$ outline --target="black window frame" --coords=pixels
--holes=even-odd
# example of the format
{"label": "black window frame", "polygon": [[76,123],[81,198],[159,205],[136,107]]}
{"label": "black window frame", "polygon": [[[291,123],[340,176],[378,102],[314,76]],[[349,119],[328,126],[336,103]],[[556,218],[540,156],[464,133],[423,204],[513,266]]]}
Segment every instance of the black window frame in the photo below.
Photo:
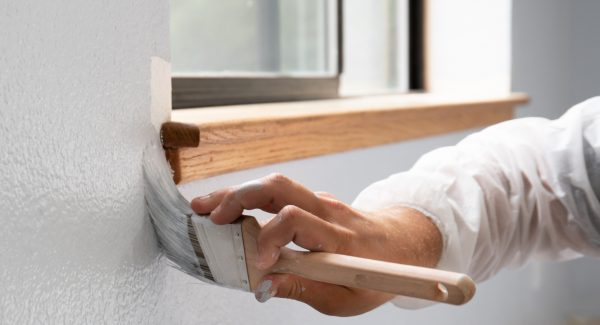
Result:
{"label": "black window frame", "polygon": [[[343,0],[337,0],[336,16],[337,34],[337,71],[335,75],[323,77],[281,77],[275,76],[237,77],[176,76],[172,78],[172,105],[173,109],[245,104],[327,99],[339,98],[340,78],[344,68],[343,49],[344,34],[343,29]],[[409,91],[421,91],[424,85],[423,70],[423,0],[409,0]]]}

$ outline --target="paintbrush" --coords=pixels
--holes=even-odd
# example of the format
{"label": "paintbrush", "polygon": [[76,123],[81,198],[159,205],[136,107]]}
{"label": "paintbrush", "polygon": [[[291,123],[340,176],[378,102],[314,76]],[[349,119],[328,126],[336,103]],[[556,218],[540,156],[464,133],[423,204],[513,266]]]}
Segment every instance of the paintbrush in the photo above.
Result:
{"label": "paintbrush", "polygon": [[155,143],[147,147],[144,153],[145,196],[152,222],[161,248],[174,267],[200,280],[217,285],[254,292],[263,276],[269,273],[288,273],[318,281],[355,288],[373,290],[458,305],[463,304],[471,299],[475,291],[475,285],[468,275],[429,268],[387,262],[324,252],[302,252],[283,247],[277,263],[269,270],[259,270],[255,265],[257,254],[256,239],[261,227],[253,217],[241,216],[236,223],[225,225],[215,225],[207,217],[193,214],[189,203],[179,192],[172,179],[171,168],[165,158],[165,153],[159,144]]}

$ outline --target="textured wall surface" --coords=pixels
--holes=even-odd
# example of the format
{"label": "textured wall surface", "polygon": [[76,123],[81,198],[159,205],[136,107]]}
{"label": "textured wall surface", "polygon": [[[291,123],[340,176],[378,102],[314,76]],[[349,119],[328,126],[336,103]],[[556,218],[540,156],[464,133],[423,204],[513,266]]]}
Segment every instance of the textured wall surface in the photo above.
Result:
{"label": "textured wall surface", "polygon": [[150,120],[150,100],[151,56],[168,58],[168,2],[162,0],[144,1],[0,1],[0,206],[0,324],[49,323],[147,323],[166,313],[160,300],[165,290],[166,269],[157,263],[155,241],[145,211],[140,160],[143,148],[154,132]]}
{"label": "textured wall surface", "polygon": [[[596,293],[586,289],[591,270],[599,264],[587,261],[582,269],[577,262],[564,268],[538,263],[522,270],[506,272],[479,287],[479,293],[471,304],[463,308],[440,306],[417,312],[402,311],[388,305],[364,316],[348,319],[325,317],[298,303],[274,299],[261,306],[248,294],[208,286],[170,269],[158,260],[154,237],[145,211],[141,165],[142,150],[154,133],[151,123],[151,57],[168,58],[168,2],[163,0],[57,1],[0,1],[0,259],[0,324],[99,324],[110,323],[159,324],[256,324],[306,323],[355,324],[441,323],[448,324],[480,323],[495,324],[563,323],[566,303],[579,306],[577,298],[593,304]],[[210,179],[183,187],[182,191],[189,197],[277,170],[291,175],[316,190],[328,190],[348,202],[370,182],[407,168],[423,152],[439,146],[454,143],[465,134],[446,136],[267,167]],[[557,93],[567,94],[569,89],[539,73],[563,61],[541,54],[560,52],[564,43],[552,41],[548,31],[535,26],[556,26],[556,19],[563,19],[563,1],[523,0],[516,7],[516,24],[525,37],[515,44],[516,64],[523,72],[514,78],[518,90],[535,91],[532,111],[541,114]],[[543,4],[553,15],[536,14]],[[581,289],[577,295],[566,295],[573,288]],[[580,17],[588,17],[589,13],[579,10]],[[559,114],[560,106],[547,115]],[[563,280],[569,275],[574,275],[570,283]],[[540,69],[526,73],[531,65]]]}

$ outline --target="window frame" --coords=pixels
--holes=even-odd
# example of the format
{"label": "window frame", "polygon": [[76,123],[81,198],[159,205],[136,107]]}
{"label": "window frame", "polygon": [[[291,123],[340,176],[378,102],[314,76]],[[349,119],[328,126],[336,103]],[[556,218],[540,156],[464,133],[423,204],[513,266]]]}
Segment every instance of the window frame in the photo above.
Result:
{"label": "window frame", "polygon": [[[312,100],[340,98],[340,81],[344,68],[344,55],[343,0],[336,0],[337,50],[337,72],[334,76],[316,77],[261,76],[239,77],[176,76],[172,77],[172,108],[176,109],[230,105]],[[424,90],[424,76],[423,25],[424,19],[423,0],[409,0],[409,92]]]}
{"label": "window frame", "polygon": [[426,70],[425,57],[426,53],[425,44],[425,37],[426,33],[425,28],[427,22],[425,21],[426,5],[426,0],[408,0],[409,23],[408,40],[408,81],[409,91],[425,91],[427,82],[426,79]]}
{"label": "window frame", "polygon": [[326,99],[338,97],[339,81],[339,75],[332,77],[236,77],[229,78],[209,77],[173,77],[172,82],[173,109],[243,104],[263,103],[289,101],[296,101],[312,99]]}

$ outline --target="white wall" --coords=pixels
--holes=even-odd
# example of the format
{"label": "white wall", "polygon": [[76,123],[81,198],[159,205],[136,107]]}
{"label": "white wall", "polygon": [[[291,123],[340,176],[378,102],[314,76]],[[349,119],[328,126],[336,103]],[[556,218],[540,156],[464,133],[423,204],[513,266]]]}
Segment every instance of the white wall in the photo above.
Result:
{"label": "white wall", "polygon": [[151,95],[150,88],[152,55],[169,60],[168,31],[168,2],[163,0],[141,1],[68,1],[25,1],[0,1],[0,246],[0,324],[17,324],[146,323],[175,312],[174,303],[169,303],[178,293],[165,289],[165,266],[157,264],[155,240],[145,210],[141,164],[142,150],[154,132],[150,120]]}
{"label": "white wall", "polygon": [[[475,323],[559,323],[566,309],[592,310],[579,302],[599,298],[589,282],[599,263],[586,260],[557,267],[543,263],[518,271],[505,272],[481,286],[473,302],[462,308],[439,306],[419,312],[400,311],[388,306],[358,318],[344,319],[324,317],[302,304],[275,299],[259,306],[251,295],[203,285],[159,263],[153,234],[144,207],[141,168],[141,152],[153,134],[151,122],[151,56],[168,59],[168,5],[165,0],[139,1],[21,1],[0,1],[0,168],[0,258],[0,324],[48,323],[142,323],[169,324],[213,323],[354,323]],[[567,2],[559,0],[521,0],[515,2],[513,88],[531,93],[534,104],[519,113],[555,116],[574,101],[598,89],[597,65],[587,65],[600,56],[597,39],[598,22],[592,13],[598,6],[594,0]],[[328,190],[348,202],[368,183],[409,167],[419,155],[435,147],[456,142],[464,133],[271,166],[214,178],[181,188],[188,197],[278,170],[296,178],[316,190]],[[562,60],[573,54],[580,60]],[[568,282],[563,280],[569,274],[577,276]]]}
{"label": "white wall", "polygon": [[[600,19],[600,1],[594,0],[578,0],[572,10],[572,31],[570,36],[573,46],[571,61],[571,89],[574,102],[579,102],[587,98],[600,95]],[[565,265],[565,278],[569,279],[570,289],[567,305],[569,310],[573,314],[600,319],[600,313],[598,306],[600,306],[600,282],[598,278],[600,271],[600,261],[591,259],[582,259]]]}
{"label": "white wall", "polygon": [[519,111],[519,116],[544,116],[555,118],[559,116],[569,107],[576,103],[573,98],[573,52],[584,52],[587,47],[573,48],[572,39],[573,34],[572,19],[575,3],[579,4],[581,0],[571,1],[549,0],[523,0],[513,2],[513,85],[514,90],[527,92],[531,97],[531,103]]}
{"label": "white wall", "polygon": [[599,28],[600,2],[595,0],[577,0],[573,10],[572,22],[573,30],[571,37],[573,45],[576,50],[572,52],[572,60],[573,65],[571,81],[573,79],[573,94],[576,101],[580,101],[590,97],[600,95],[600,37]]}
{"label": "white wall", "polygon": [[[588,98],[600,95],[600,19],[600,2],[595,0],[576,0],[572,1],[550,0],[522,0],[513,2],[514,7],[513,56],[513,89],[530,93],[533,101],[519,112],[520,116],[540,115],[553,118],[559,116],[569,107]],[[600,272],[600,261],[596,259],[581,259],[550,267],[552,272],[559,274],[558,279],[565,289],[549,289],[548,295],[554,295],[560,302],[552,312],[564,318],[571,316],[600,319],[600,282],[597,277]],[[545,286],[553,288],[556,283],[546,282]]]}

